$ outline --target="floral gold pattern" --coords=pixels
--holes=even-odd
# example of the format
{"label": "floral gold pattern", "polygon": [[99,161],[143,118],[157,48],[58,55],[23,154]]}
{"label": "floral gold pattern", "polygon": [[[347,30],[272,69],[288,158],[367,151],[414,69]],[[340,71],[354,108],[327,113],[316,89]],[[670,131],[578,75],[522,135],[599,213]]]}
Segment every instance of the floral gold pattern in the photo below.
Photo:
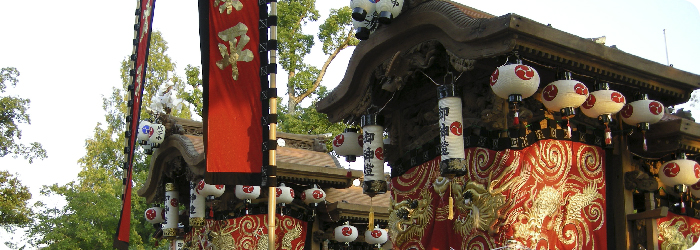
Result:
{"label": "floral gold pattern", "polygon": [[[402,249],[413,247],[417,249],[492,249],[504,246],[509,242],[516,242],[520,245],[532,249],[605,249],[607,245],[607,233],[605,211],[604,151],[599,147],[563,140],[541,140],[523,149],[496,151],[475,147],[465,149],[465,159],[468,168],[466,175],[448,180],[440,177],[439,157],[411,169],[402,175],[391,179],[393,198],[389,223],[395,248]],[[455,201],[455,220],[447,220],[448,200],[451,195]],[[420,218],[429,218],[426,224],[416,223],[408,224],[417,220],[405,218],[409,210]],[[416,214],[418,206],[421,212]]]}
{"label": "floral gold pattern", "polygon": [[[204,227],[193,229],[185,238],[186,243],[194,249],[230,249],[247,250],[268,249],[267,221],[267,215],[251,215],[233,219],[221,220],[206,220]],[[305,244],[307,223],[290,217],[277,215],[276,226],[277,224],[276,235],[283,236],[277,238],[278,249],[291,250],[303,250]]]}

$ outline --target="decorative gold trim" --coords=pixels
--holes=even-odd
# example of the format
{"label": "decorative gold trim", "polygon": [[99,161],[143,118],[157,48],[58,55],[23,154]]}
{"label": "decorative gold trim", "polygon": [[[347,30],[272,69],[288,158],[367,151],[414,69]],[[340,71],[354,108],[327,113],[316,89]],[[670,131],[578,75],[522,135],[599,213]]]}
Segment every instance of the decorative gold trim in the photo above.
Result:
{"label": "decorative gold trim", "polygon": [[174,183],[166,183],[165,185],[165,189],[166,193],[168,191],[177,191]]}
{"label": "decorative gold trim", "polygon": [[467,172],[467,162],[465,159],[453,158],[441,161],[439,165],[440,165],[440,174],[443,176],[462,176],[466,174]]}
{"label": "decorative gold trim", "polygon": [[366,194],[374,195],[375,194],[382,194],[387,192],[388,186],[386,181],[382,180],[370,180],[364,182],[363,192]]}
{"label": "decorative gold trim", "polygon": [[177,235],[178,229],[176,228],[166,228],[162,230],[163,232],[163,237],[168,238],[175,238]]}
{"label": "decorative gold trim", "polygon": [[193,217],[189,218],[189,225],[196,228],[203,227],[205,224],[205,219],[202,217]]}

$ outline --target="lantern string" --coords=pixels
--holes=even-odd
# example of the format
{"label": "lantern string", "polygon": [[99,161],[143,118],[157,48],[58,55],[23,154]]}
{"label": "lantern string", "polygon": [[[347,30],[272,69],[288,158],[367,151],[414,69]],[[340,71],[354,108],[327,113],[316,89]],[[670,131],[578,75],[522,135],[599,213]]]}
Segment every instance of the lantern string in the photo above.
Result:
{"label": "lantern string", "polygon": [[429,76],[421,70],[417,70],[420,72],[426,77],[433,83],[437,86],[439,86],[441,85],[436,82]]}
{"label": "lantern string", "polygon": [[381,112],[393,99],[396,93],[396,91],[395,91],[391,93],[393,94],[392,95],[388,101],[384,104],[382,108],[380,108],[377,112],[377,114]]}

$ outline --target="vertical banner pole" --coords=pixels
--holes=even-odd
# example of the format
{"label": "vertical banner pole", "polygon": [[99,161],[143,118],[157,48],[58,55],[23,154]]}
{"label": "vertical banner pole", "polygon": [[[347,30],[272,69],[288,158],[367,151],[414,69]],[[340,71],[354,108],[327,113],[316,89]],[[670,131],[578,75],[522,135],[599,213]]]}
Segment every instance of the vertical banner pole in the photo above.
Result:
{"label": "vertical banner pole", "polygon": [[[274,184],[269,186],[268,223],[268,231],[269,249],[276,249],[275,231],[276,227],[275,223],[276,217],[276,181],[268,182]],[[277,141],[276,135],[277,123],[272,121],[269,128],[269,136],[272,143]],[[274,116],[277,114],[277,98],[275,94],[270,99],[270,114]],[[270,1],[270,15],[271,19],[276,19],[277,15],[277,4],[276,0]],[[276,150],[273,149],[269,151],[269,160],[271,168],[276,168]],[[270,27],[270,41],[277,41],[277,27],[275,21]],[[277,52],[276,47],[270,50],[270,58],[269,63],[274,67],[276,66],[277,58]],[[276,90],[276,70],[271,70],[270,79],[270,89]],[[268,175],[268,178],[272,179],[276,179],[276,171]]]}

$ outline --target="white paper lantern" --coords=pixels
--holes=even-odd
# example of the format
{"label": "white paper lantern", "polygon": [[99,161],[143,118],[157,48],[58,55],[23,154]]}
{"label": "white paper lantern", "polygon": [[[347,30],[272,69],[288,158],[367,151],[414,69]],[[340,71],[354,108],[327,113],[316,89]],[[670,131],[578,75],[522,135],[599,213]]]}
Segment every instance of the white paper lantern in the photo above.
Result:
{"label": "white paper lantern", "polygon": [[307,189],[302,193],[301,194],[301,200],[308,205],[309,204],[320,203],[324,201],[326,196],[325,192],[316,185],[314,183],[314,187]]}
{"label": "white paper lantern", "polygon": [[387,187],[385,178],[384,169],[385,156],[383,140],[383,133],[384,129],[381,125],[381,118],[376,114],[369,114],[367,115],[363,115],[361,120],[363,132],[364,181],[364,192],[370,194],[378,194],[385,193]]}
{"label": "white paper lantern", "polygon": [[348,162],[355,162],[357,156],[362,154],[362,150],[363,142],[362,135],[357,133],[357,130],[352,128],[347,128],[343,133],[338,135],[333,139],[332,143],[334,152],[339,155],[344,156]]}
{"label": "white paper lantern", "polygon": [[349,225],[349,222],[345,222],[345,224],[337,227],[334,230],[334,237],[337,242],[342,242],[347,243],[352,242],[356,240],[358,236],[358,231],[356,227]]}
{"label": "white paper lantern", "polygon": [[137,135],[137,139],[142,145],[148,142],[149,139],[154,132],[154,130],[149,121],[144,120],[139,123],[139,125]]}
{"label": "white paper lantern", "polygon": [[173,241],[172,242],[172,248],[170,248],[176,250],[180,250],[184,249],[185,243],[184,239],[177,239]]}
{"label": "white paper lantern", "polygon": [[380,23],[389,24],[395,18],[399,16],[403,7],[404,1],[402,0],[385,0],[383,1],[378,1],[376,4],[376,11],[378,15]]}
{"label": "white paper lantern", "polygon": [[172,238],[177,236],[177,232],[179,221],[179,193],[176,189],[174,183],[166,183],[165,188],[165,198],[164,203],[165,217],[165,221],[163,224],[163,236],[168,238]]}
{"label": "white paper lantern", "polygon": [[367,40],[372,33],[376,30],[378,25],[377,22],[374,22],[374,13],[370,13],[365,17],[363,21],[361,21],[353,20],[353,30],[354,28],[356,38],[360,40]]}
{"label": "white paper lantern", "polygon": [[204,180],[200,180],[198,183],[192,182],[190,184],[190,226],[195,227],[199,227],[204,226],[205,211],[206,197],[210,196],[219,197],[225,192],[225,185],[210,185],[205,183]]}
{"label": "white paper lantern", "polygon": [[352,18],[357,21],[363,21],[365,20],[367,16],[371,15],[375,12],[377,0],[351,0],[350,7],[353,11],[352,14]]}
{"label": "white paper lantern", "polygon": [[438,86],[438,113],[441,156],[440,170],[442,176],[463,176],[467,171],[465,160],[463,130],[462,103],[459,90],[452,83]]}
{"label": "white paper lantern", "polygon": [[652,124],[658,122],[664,115],[664,106],[660,102],[652,100],[638,100],[628,104],[624,106],[620,112],[623,120],[626,124],[635,126],[640,123],[648,123]]}
{"label": "white paper lantern", "polygon": [[164,210],[162,207],[152,207],[148,209],[147,209],[144,214],[146,219],[149,223],[154,224],[161,223],[165,221],[165,217]]}
{"label": "white paper lantern", "polygon": [[152,124],[153,129],[153,133],[151,137],[149,138],[149,142],[153,148],[158,148],[163,141],[165,136],[165,126],[161,124],[154,124],[156,123]]}
{"label": "white paper lantern", "polygon": [[581,106],[581,111],[587,116],[593,118],[597,118],[601,115],[608,115],[616,113],[620,111],[626,102],[624,95],[617,91],[605,89],[597,90],[598,91],[591,92],[587,99]]}
{"label": "white paper lantern", "polygon": [[496,95],[507,100],[512,95],[519,95],[523,98],[527,98],[533,95],[538,89],[540,83],[540,79],[539,75],[535,69],[529,66],[517,63],[513,64],[509,64],[498,67],[492,74],[490,78],[490,84],[492,89]]}
{"label": "white paper lantern", "polygon": [[667,162],[663,165],[659,171],[659,177],[661,181],[666,185],[670,186],[681,185],[693,185],[697,183],[700,179],[700,165],[696,162],[691,160],[683,159],[679,159]]}
{"label": "white paper lantern", "polygon": [[235,195],[238,199],[245,200],[251,200],[255,199],[259,197],[261,191],[261,187],[259,186],[252,186],[236,185],[235,194]]}
{"label": "white paper lantern", "polygon": [[288,204],[292,203],[295,195],[294,190],[290,187],[286,187],[284,183],[281,183],[279,187],[276,188],[276,203],[279,204],[281,203]]}
{"label": "white paper lantern", "polygon": [[546,108],[552,111],[559,112],[563,109],[571,107],[574,108],[581,106],[587,99],[589,94],[588,88],[581,82],[574,80],[557,80],[547,85],[542,92],[542,101]]}
{"label": "white paper lantern", "polygon": [[380,244],[384,244],[388,239],[388,235],[387,230],[383,229],[380,229],[379,226],[374,226],[376,227],[372,230],[367,230],[365,233],[365,241],[369,244],[376,245]]}

